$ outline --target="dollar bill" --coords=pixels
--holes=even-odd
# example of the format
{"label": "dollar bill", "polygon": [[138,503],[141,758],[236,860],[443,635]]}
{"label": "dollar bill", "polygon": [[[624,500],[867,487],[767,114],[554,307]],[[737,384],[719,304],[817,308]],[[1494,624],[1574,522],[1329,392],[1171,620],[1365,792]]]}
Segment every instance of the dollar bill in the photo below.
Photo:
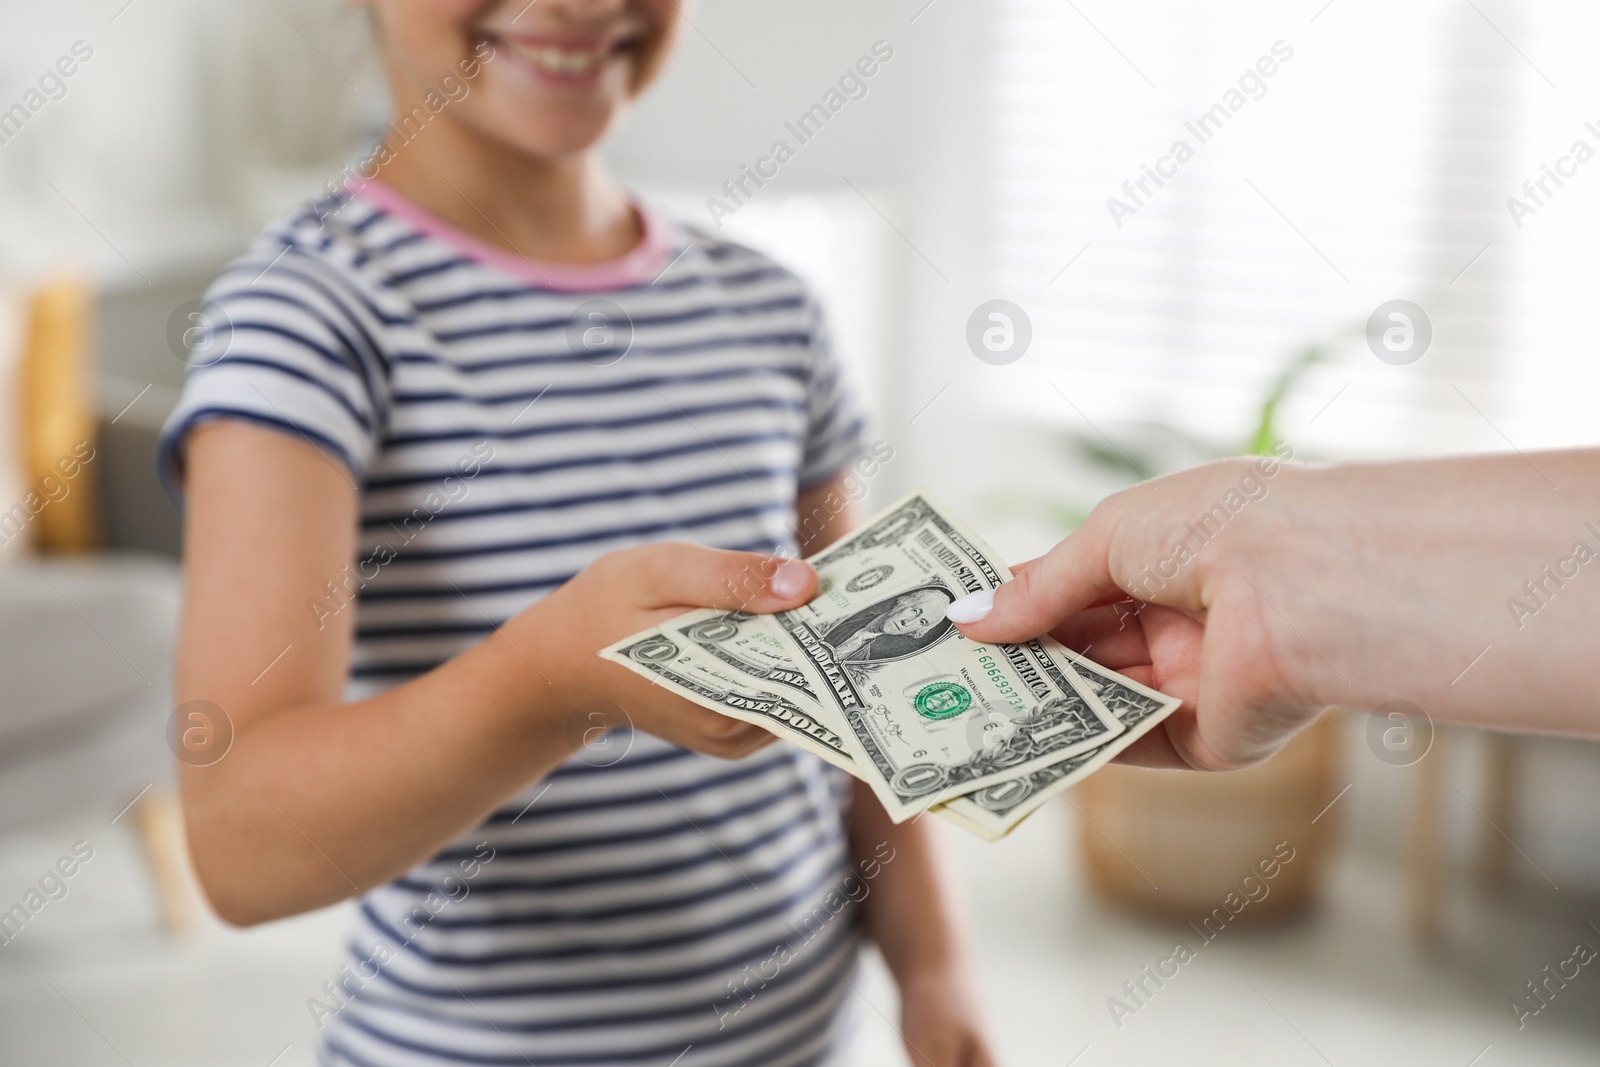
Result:
{"label": "dollar bill", "polygon": [[687,646],[659,628],[627,639],[603,650],[601,656],[626,667],[684,697],[729,716],[762,727],[858,777],[859,771],[842,736],[816,713],[783,696],[750,684],[749,678],[730,670],[718,670],[715,664],[697,662]]}
{"label": "dollar bill", "polygon": [[1107,669],[1067,649],[1066,654],[1081,678],[1125,727],[1125,731],[1095,749],[949,801],[939,811],[971,832],[990,840],[1004,836],[1042,806],[1105,765],[1166,718],[1182,702]]}
{"label": "dollar bill", "polygon": [[[820,711],[808,697],[793,702],[749,685],[748,680],[718,669],[717,665],[697,662],[692,649],[678,644],[670,633],[657,630],[634,636],[601,652],[603,657],[627,667],[681,696],[742,721],[752,722],[857,777],[861,775],[841,736],[822,720]],[[933,813],[989,841],[1000,836],[946,808]],[[676,619],[667,629],[678,630]]]}
{"label": "dollar bill", "polygon": [[[1040,807],[1109,762],[1178,707],[1180,701],[1105,668],[1070,650],[1061,650],[1085,685],[1126,729],[1099,747],[946,801],[936,812],[973,833],[990,840],[1006,835]],[[745,702],[754,685],[776,682],[796,690],[789,694],[802,713],[789,712],[774,719],[786,728],[781,737],[828,722],[825,712],[804,684],[804,674],[770,635],[752,623],[751,615],[714,609],[688,613],[664,625],[660,632],[682,643],[688,654],[677,659],[675,669],[710,691],[736,694]],[[825,758],[851,773],[859,774],[834,724]]]}
{"label": "dollar bill", "polygon": [[988,842],[998,841],[1009,833],[1009,829],[1005,831],[997,831],[990,829],[986,823],[971,819],[968,814],[969,809],[963,805],[964,797],[960,797],[930,809],[928,813],[940,818]]}
{"label": "dollar bill", "polygon": [[[702,656],[698,644],[678,639],[707,620],[736,614],[712,610],[680,616],[658,630],[635,636],[606,650],[603,655],[691,700],[738,719],[759,725],[859,778],[859,770],[835,724],[829,722],[822,707],[802,694],[787,696],[762,690],[752,678],[720,656]],[[1069,651],[1067,655],[1080,677],[1127,729],[1100,747],[950,800],[934,808],[932,813],[988,841],[1000,839],[1049,801],[1100,768],[1169,715],[1180,702]],[[777,668],[779,674],[799,674],[799,669],[775,654],[761,669]]]}
{"label": "dollar bill", "polygon": [[945,618],[945,608],[959,596],[995,588],[1010,578],[1009,570],[987,546],[926,494],[916,492],[811,560],[820,577],[818,596],[798,609],[749,620],[787,643],[787,659],[799,666],[828,719],[838,724],[859,771],[897,822],[950,798],[1000,784],[1103,744],[1125,729],[1075,673],[1066,649],[1047,638],[1007,646],[970,641]]}
{"label": "dollar bill", "polygon": [[697,658],[714,672],[720,667],[762,687],[788,692],[798,699],[817,704],[817,696],[809,684],[804,670],[794,661],[788,644],[759,621],[759,617],[742,612],[707,609],[689,613],[669,621],[658,630],[699,654]]}

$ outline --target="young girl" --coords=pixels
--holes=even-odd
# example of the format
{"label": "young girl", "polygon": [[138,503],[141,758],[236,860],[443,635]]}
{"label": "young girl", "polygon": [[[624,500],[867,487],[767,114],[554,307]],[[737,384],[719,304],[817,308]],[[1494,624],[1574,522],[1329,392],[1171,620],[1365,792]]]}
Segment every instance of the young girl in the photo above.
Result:
{"label": "young girl", "polygon": [[306,997],[327,1064],[779,1065],[833,1062],[862,999],[852,980],[860,935],[874,937],[901,989],[901,1033],[918,1067],[988,1064],[961,938],[925,821],[894,827],[867,789],[763,732],[676,699],[595,655],[602,646],[696,605],[776,611],[808,600],[817,580],[808,566],[775,558],[814,550],[856,521],[849,512],[795,545],[794,514],[822,513],[861,451],[861,422],[841,381],[816,305],[792,275],[752,251],[655,216],[606,175],[594,144],[658,71],[681,21],[673,0],[370,0],[398,116],[388,139],[352,185],[267,231],[209,292],[218,360],[195,370],[166,432],[163,464],[187,494],[187,598],[178,671],[180,693],[230,742],[181,769],[194,866],[214,907],[228,922],[252,924],[359,897],[345,964]]}

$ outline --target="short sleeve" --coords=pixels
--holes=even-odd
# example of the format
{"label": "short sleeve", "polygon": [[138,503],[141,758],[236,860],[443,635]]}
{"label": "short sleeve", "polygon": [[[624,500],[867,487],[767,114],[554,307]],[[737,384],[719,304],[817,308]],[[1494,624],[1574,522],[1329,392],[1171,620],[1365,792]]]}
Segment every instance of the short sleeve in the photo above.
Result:
{"label": "short sleeve", "polygon": [[863,453],[867,426],[862,407],[852,384],[834,349],[831,334],[821,310],[813,305],[806,397],[806,437],[798,482],[800,489],[809,489],[826,482]]}
{"label": "short sleeve", "polygon": [[200,304],[188,313],[186,342],[190,367],[179,403],[163,427],[159,449],[160,476],[169,493],[181,500],[186,436],[197,426],[214,419],[233,419],[277,430],[295,437],[340,460],[360,481],[373,458],[386,412],[386,382],[370,319],[353,287],[317,256],[280,243],[272,254],[252,253],[233,264],[215,281]]}

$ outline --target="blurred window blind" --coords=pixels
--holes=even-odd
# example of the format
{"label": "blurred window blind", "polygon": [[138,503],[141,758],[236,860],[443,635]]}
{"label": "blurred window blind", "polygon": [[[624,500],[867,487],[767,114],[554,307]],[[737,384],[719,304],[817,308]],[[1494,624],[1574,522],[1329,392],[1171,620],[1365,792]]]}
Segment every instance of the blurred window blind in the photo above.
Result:
{"label": "blurred window blind", "polygon": [[[1581,166],[1517,227],[1505,202],[1583,141],[1600,153],[1600,109],[1584,113],[1598,81],[1583,50],[1595,40],[1600,14],[1578,4],[1424,0],[1402,5],[1350,0],[1213,4],[1182,0],[1000,0],[995,55],[989,258],[993,295],[1017,301],[1033,318],[1034,347],[1026,359],[975,384],[1002,408],[1080,421],[1061,394],[1098,425],[1157,419],[1234,447],[1249,433],[1260,397],[1299,347],[1343,335],[1336,357],[1312,370],[1284,407],[1280,430],[1304,453],[1342,455],[1555,445],[1600,440],[1600,375],[1592,325],[1600,234],[1600,157]],[[1364,322],[1377,305],[1398,297],[1419,303],[1432,319],[1433,345],[1418,363],[1383,364],[1365,347]]]}

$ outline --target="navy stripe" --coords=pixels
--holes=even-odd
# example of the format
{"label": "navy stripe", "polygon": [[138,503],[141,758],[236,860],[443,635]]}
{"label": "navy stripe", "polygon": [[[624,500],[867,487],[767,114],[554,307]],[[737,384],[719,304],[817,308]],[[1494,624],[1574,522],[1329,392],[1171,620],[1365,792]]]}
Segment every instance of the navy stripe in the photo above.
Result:
{"label": "navy stripe", "polygon": [[[401,351],[390,354],[391,361],[398,363],[414,363],[423,362],[442,365],[468,374],[514,367],[529,367],[555,364],[574,365],[583,361],[571,352],[535,355],[530,354],[472,361],[464,357],[444,359],[435,353]],[[812,342],[810,333],[790,331],[744,337],[699,339],[678,344],[644,345],[635,344],[629,353],[665,356],[711,351],[744,345],[755,348],[793,345],[809,348]]]}
{"label": "navy stripe", "polygon": [[[702,777],[693,782],[664,788],[657,786],[632,792],[616,792],[604,798],[591,797],[567,803],[556,800],[541,801],[532,811],[534,821],[544,821],[563,815],[631,807],[646,804],[660,805],[664,798],[669,801],[683,799],[748,781],[779,768],[791,758],[816,759],[797,750],[792,757],[786,754],[779,758],[747,765],[743,763],[733,764],[729,770]],[[444,848],[437,855],[437,861],[452,862],[474,857],[473,848]],[[534,856],[543,854],[543,845],[534,845],[523,851],[507,846],[497,847],[497,856]]]}
{"label": "navy stripe", "polygon": [[[370,201],[360,200],[354,193],[347,197],[340,198],[340,202],[344,204],[355,202],[367,210],[367,215],[357,223],[347,225],[351,232],[357,234],[363,233],[372,226],[381,222],[392,221],[392,217],[383,212],[374,209]],[[426,239],[426,235],[418,231],[413,231],[413,235],[419,238]]]}
{"label": "navy stripe", "polygon": [[[420,231],[413,231],[402,235],[389,243],[375,247],[368,253],[373,257],[386,256],[413,245],[426,243],[429,237]],[[376,214],[366,221],[367,225],[383,216]]]}
{"label": "navy stripe", "polygon": [[[519,859],[571,855],[586,852],[612,850],[628,845],[660,840],[674,836],[682,836],[686,815],[668,808],[660,810],[663,816],[674,820],[671,824],[649,826],[623,833],[593,834],[549,840],[523,845],[505,845],[496,847],[494,859],[511,858]],[[771,809],[783,801],[806,794],[811,786],[803,780],[792,780],[786,785],[740,804],[723,807],[715,816],[694,817],[686,824],[696,830],[719,827]],[[605,804],[579,804],[576,809],[586,813],[615,805]],[[725,787],[699,784],[686,792],[691,795]],[[667,794],[649,794],[646,799],[654,801],[663,796],[682,796],[684,792],[675,791]],[[779,765],[768,765],[763,772],[790,769]],[[543,812],[539,821],[546,821],[551,817],[550,812]],[[442,852],[432,863],[448,857]]]}
{"label": "navy stripe", "polygon": [[[472,509],[457,507],[446,507],[432,515],[431,522],[457,522],[477,518],[534,512],[542,512],[629,500],[660,499],[743,481],[753,485],[757,479],[793,479],[797,471],[792,465],[774,468],[743,468],[724,474],[717,474],[686,481],[644,488],[628,489],[494,505]],[[413,518],[417,510],[427,510],[420,506],[409,511],[372,514],[362,517],[362,529],[374,529]]]}
{"label": "navy stripe", "polygon": [[[280,261],[270,272],[274,280],[291,279],[321,293],[335,303],[346,309],[348,318],[353,321],[358,318],[353,309],[344,303],[344,299],[349,299],[381,326],[399,328],[414,326],[414,319],[405,316],[388,314],[373,304],[357,285],[350,285],[334,295],[333,286],[323,279]],[[223,281],[236,274],[247,274],[251,277],[245,288],[253,295],[259,294],[257,278],[270,261],[269,257],[235,263],[224,269],[213,287],[220,293],[229,291],[220,287]],[[307,262],[316,262],[316,257],[306,256]]]}
{"label": "navy stripe", "polygon": [[[557,892],[639,882],[692,871],[703,867],[720,865],[718,861],[734,863],[738,857],[748,856],[804,826],[818,831],[817,841],[805,847],[810,850],[831,839],[827,829],[819,826],[821,816],[815,808],[807,806],[790,824],[770,829],[739,844],[724,844],[693,855],[624,867],[617,867],[538,879],[525,877],[485,880],[482,875],[474,881],[473,891],[487,895],[502,894]],[[422,887],[405,880],[396,880],[395,886],[417,892]],[[745,874],[755,882],[757,873],[746,869]]]}
{"label": "navy stripe", "polygon": [[358,640],[371,641],[401,639],[453,638],[462,637],[482,637],[499,629],[507,619],[502,618],[498,621],[464,621],[448,623],[433,623],[409,625],[374,626],[358,625],[355,633]]}
{"label": "navy stripe", "polygon": [[[315,321],[321,327],[327,330],[353,358],[337,361],[358,376],[369,395],[373,393],[367,362],[378,362],[375,344],[359,323],[350,322],[364,335],[360,347],[338,324],[301,296],[256,287],[216,293],[209,298],[213,302],[224,306],[224,311],[228,312],[227,304],[257,300],[291,307]],[[325,359],[331,354],[318,344],[306,344]],[[348,316],[348,309],[334,301],[339,310]],[[295,340],[303,342],[303,335],[296,333]],[[232,324],[250,327],[248,322]],[[358,347],[364,350],[357,356]]]}
{"label": "navy stripe", "polygon": [[[753,268],[739,273],[712,275],[698,273],[686,274],[682,277],[654,282],[650,289],[662,292],[679,292],[684,289],[699,286],[719,285],[726,288],[746,287],[758,282],[773,279],[796,280],[792,272],[780,267],[765,266]],[[483,289],[448,297],[414,301],[413,306],[420,315],[427,315],[457,309],[485,302],[508,302],[521,299],[550,297],[552,291],[531,285],[502,289]],[[684,269],[681,260],[676,270]]]}
{"label": "navy stripe", "polygon": [[820,449],[824,447],[834,422],[839,416],[839,412],[835,409],[826,412],[819,418],[814,420],[808,431],[813,447]]}
{"label": "navy stripe", "polygon": [[[532,593],[556,588],[575,577],[577,571],[568,571],[520,580],[486,583],[446,582],[442,584],[418,586],[414,585],[380,589],[370,586],[359,592],[359,600],[401,601],[458,598],[464,594],[490,596],[514,593]],[[773,551],[780,547],[768,539],[742,543],[709,545],[731,551]]]}
{"label": "navy stripe", "polygon": [[688,535],[697,527],[740,519],[752,519],[771,512],[792,514],[792,505],[772,503],[686,517],[678,520],[639,524],[634,526],[598,528],[556,537],[526,539],[448,548],[404,548],[404,561],[413,563],[468,559],[569,547],[625,539],[661,541],[668,534]]}
{"label": "navy stripe", "polygon": [[213,372],[216,368],[227,368],[245,366],[259,367],[301,381],[326,395],[351,416],[363,432],[371,434],[371,421],[365,413],[356,408],[350,399],[331,384],[289,364],[259,356],[247,356],[230,352],[223,360],[201,367],[196,367],[193,373]]}
{"label": "navy stripe", "polygon": [[[689,910],[726,896],[743,894],[751,888],[742,876],[736,874],[717,886],[671,897],[662,896],[623,905],[592,909],[547,908],[542,910],[496,911],[482,917],[461,917],[442,912],[429,923],[427,928],[456,929],[490,929],[498,927],[587,926],[623,919],[634,919],[648,915],[662,915]],[[791,894],[806,894],[838,879],[839,871],[825,869],[821,874],[790,890]],[[767,868],[767,873],[774,877],[788,873],[814,857],[814,852],[802,851],[775,866]],[[835,836],[832,841],[842,842],[842,836]]]}
{"label": "navy stripe", "polygon": [[[380,972],[386,980],[409,991],[437,998],[465,995],[482,999],[506,999],[545,996],[570,996],[576,994],[638,988],[660,985],[666,987],[727,972],[737,973],[739,967],[751,961],[751,950],[747,949],[697,961],[693,964],[647,973],[610,974],[587,981],[567,980],[472,986],[458,991],[452,987],[449,991],[401,979],[387,967]],[[471,962],[440,961],[419,949],[414,940],[408,941],[394,928],[380,919],[373,924],[391,939],[396,948],[430,964],[469,969],[477,965]],[[854,904],[834,916],[851,915],[844,923],[828,922],[825,928],[829,935],[844,939],[854,932],[852,920],[858,912]]]}
{"label": "navy stripe", "polygon": [[[469,1021],[476,1027],[495,1028],[514,1033],[557,1033],[567,1030],[636,1026],[643,1023],[679,1020],[712,1007],[699,997],[685,1003],[652,1011],[635,1011],[585,1015],[573,1014],[552,1022],[518,1022],[502,1019],[491,1024],[475,1019]],[[819,932],[818,937],[797,947],[791,942],[786,942],[800,968],[786,966],[758,992],[793,990],[820,978],[832,978],[855,967],[857,961],[854,953],[839,951],[845,941],[838,936],[824,939]],[[453,1021],[456,1017],[431,1010],[427,1004],[412,1004],[373,994],[365,986],[354,998],[363,1005],[397,1008],[444,1021]],[[858,923],[855,915],[842,920],[843,932],[847,936]],[[746,955],[734,961],[746,965],[757,961]],[[742,977],[740,967],[731,971],[734,977]],[[821,983],[831,988],[836,987],[836,980]],[[460,993],[470,1000],[474,994],[464,990]],[[401,982],[386,974],[395,985],[400,986]],[[731,999],[734,994],[724,994],[724,999]]]}
{"label": "navy stripe", "polygon": [[227,354],[216,362],[194,367],[195,372],[204,371],[222,365],[235,358],[233,350],[237,337],[257,333],[286,340],[296,347],[313,353],[328,364],[352,375],[362,382],[364,391],[370,392],[370,383],[366,376],[366,369],[351,349],[336,350],[296,328],[275,322],[254,321],[247,319],[233,319],[227,328],[228,338],[226,344]]}
{"label": "navy stripe", "polygon": [[388,444],[397,447],[415,444],[470,440],[516,440],[582,431],[608,431],[691,420],[696,416],[743,413],[764,410],[804,414],[807,408],[802,404],[756,396],[748,400],[691,406],[675,406],[667,410],[609,420],[581,420],[516,428],[457,427],[445,430],[391,435]]}
{"label": "navy stripe", "polygon": [[[357,291],[337,278],[330,279],[319,276],[323,265],[316,257],[303,256],[289,261],[287,268],[280,259],[271,269],[294,280],[338,310],[343,321],[362,337],[360,346],[346,339],[331,320],[317,314],[343,340],[356,357],[357,368],[374,406],[381,413],[386,413],[387,406],[375,380],[382,378],[386,388],[389,380],[389,366],[381,354],[382,346],[368,329],[363,313],[382,324],[395,325],[405,322],[403,318],[386,317]],[[312,307],[302,297],[255,287],[249,294],[292,302],[299,301],[307,310]],[[294,269],[302,258],[305,270]]]}
{"label": "navy stripe", "polygon": [[[634,333],[645,327],[676,325],[725,318],[741,318],[763,313],[804,308],[810,304],[805,297],[796,295],[770,299],[748,304],[730,304],[725,302],[668,313],[627,315]],[[444,345],[463,341],[514,334],[566,331],[573,325],[572,312],[550,318],[495,323],[467,329],[437,331],[435,336]],[[583,294],[574,294],[574,304],[581,306],[578,298]]]}
{"label": "navy stripe", "polygon": [[405,271],[389,274],[386,280],[393,286],[405,286],[415,281],[461,267],[472,268],[477,265],[475,261],[457,256],[452,256]]}
{"label": "navy stripe", "polygon": [[749,255],[751,250],[737,243],[715,238],[708,233],[694,226],[683,227],[694,235],[701,243],[701,253],[713,261],[742,254]]}
{"label": "navy stripe", "polygon": [[[650,953],[692,945],[759,926],[769,926],[766,921],[786,914],[796,908],[796,900],[783,897],[774,902],[742,911],[731,911],[714,923],[698,923],[673,933],[634,939],[591,936],[587,943],[570,943],[557,947],[489,952],[429,953],[426,958],[432,963],[446,966],[479,967],[574,961],[622,955],[643,957]],[[377,926],[381,921],[368,903],[363,901],[362,910]],[[435,926],[429,921],[410,936],[412,942]]]}
{"label": "navy stripe", "polygon": [[[793,434],[779,431],[702,438],[666,447],[628,453],[619,452],[580,456],[542,463],[507,465],[495,460],[483,465],[474,479],[538,475],[587,467],[623,467],[700,454],[744,445],[793,440]],[[448,477],[462,477],[460,470],[453,468],[447,470],[397,473],[370,477],[367,484],[374,492],[391,488],[438,484]]]}
{"label": "navy stripe", "polygon": [[[602,774],[609,776],[613,764],[590,764],[583,761],[581,757],[573,757],[545,775],[545,780],[567,778],[580,781],[587,777]],[[673,747],[653,753],[629,758],[624,769],[630,771],[686,759],[697,758],[698,754],[685,749]],[[518,807],[514,802],[490,817],[487,824],[516,820],[507,817],[511,808]],[[626,727],[612,732],[611,736],[619,738],[630,732]]]}
{"label": "navy stripe", "polygon": [[[382,1042],[418,1054],[440,1056],[446,1064],[462,1062],[525,1067],[530,1061],[518,1051],[512,1056],[480,1056],[402,1039],[384,1032],[357,1016],[351,1016],[350,1024]],[[665,1061],[686,1051],[678,1042],[622,1051],[618,1049],[590,1055],[569,1054],[556,1059],[541,1055],[541,1067],[554,1067],[561,1064],[587,1064],[629,1062]],[[840,980],[857,965],[854,953],[839,953],[841,960],[829,967],[830,953],[820,953],[822,957],[791,977],[794,985],[815,974]],[[818,981],[808,994],[789,1004],[786,1014],[794,1018],[837,993],[837,981]],[[698,1048],[714,1047],[732,1041],[749,1039],[751,1033],[739,1027],[710,1031],[692,1044]],[[386,970],[379,970],[380,978],[411,993],[420,991],[397,979]],[[745,1061],[755,1067],[770,1067],[773,1061],[771,1052]],[[447,994],[431,994],[441,999],[462,999],[470,1003],[472,998],[463,992],[453,990]],[[625,1025],[630,1016],[619,1015],[611,1028]],[[794,1039],[784,1034],[779,1044],[789,1044]],[[832,948],[837,954],[839,945]]]}
{"label": "navy stripe", "polygon": [[538,388],[524,388],[517,391],[467,394],[458,390],[437,388],[428,391],[408,392],[397,391],[394,395],[395,402],[420,403],[452,402],[477,405],[510,404],[521,401],[614,395],[660,388],[664,386],[696,385],[716,382],[750,380],[769,381],[786,378],[801,382],[801,371],[784,368],[756,367],[732,367],[691,374],[666,375],[587,385],[557,385],[550,383]]}

